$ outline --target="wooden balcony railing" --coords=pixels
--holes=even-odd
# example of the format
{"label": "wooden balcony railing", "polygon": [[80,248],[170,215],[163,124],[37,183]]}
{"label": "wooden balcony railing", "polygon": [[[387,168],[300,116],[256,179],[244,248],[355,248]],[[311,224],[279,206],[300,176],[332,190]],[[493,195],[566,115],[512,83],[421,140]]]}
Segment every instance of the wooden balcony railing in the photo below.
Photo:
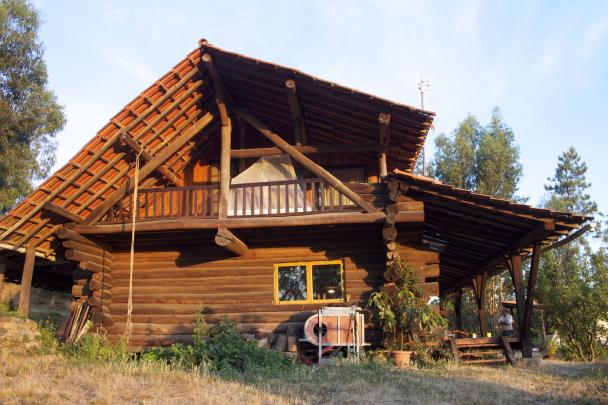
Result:
{"label": "wooden balcony railing", "polygon": [[[228,217],[282,216],[301,215],[324,212],[334,212],[359,209],[353,202],[319,178],[257,183],[235,184],[230,185],[230,199],[228,207]],[[189,217],[204,218],[217,218],[219,205],[219,184],[179,187],[140,189],[138,195],[136,220],[154,220]],[[131,220],[132,194],[126,206],[117,205],[111,208],[107,216],[100,222],[127,222]]]}

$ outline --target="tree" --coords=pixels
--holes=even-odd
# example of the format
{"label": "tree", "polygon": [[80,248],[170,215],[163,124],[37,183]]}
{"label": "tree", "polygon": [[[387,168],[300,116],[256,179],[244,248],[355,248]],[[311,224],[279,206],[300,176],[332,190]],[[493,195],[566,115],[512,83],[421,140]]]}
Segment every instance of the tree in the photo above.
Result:
{"label": "tree", "polygon": [[[556,331],[561,339],[560,351],[567,358],[589,361],[608,356],[608,259],[605,246],[594,252],[584,238],[545,253],[542,258],[538,281],[537,298],[545,313],[548,327]],[[597,214],[597,205],[587,192],[590,186],[585,177],[587,167],[573,146],[559,156],[554,177],[547,179],[551,182],[544,187],[550,194],[545,205],[549,208],[572,211],[587,215]]]}
{"label": "tree", "polygon": [[515,137],[513,132],[503,119],[499,109],[494,108],[490,122],[486,127],[481,126],[474,116],[470,115],[460,123],[457,129],[449,136],[441,134],[435,139],[436,153],[430,165],[429,174],[445,183],[477,192],[508,199],[514,199],[522,173],[522,166],[519,162],[519,149],[515,142]]}
{"label": "tree", "polygon": [[553,178],[548,178],[549,184],[544,186],[551,194],[545,205],[549,208],[557,210],[573,212],[585,215],[593,215],[597,213],[597,204],[591,200],[590,196],[587,192],[591,184],[586,181],[585,175],[587,171],[587,166],[573,146],[572,146],[558,157],[558,163]]}
{"label": "tree", "polygon": [[7,211],[17,202],[31,191],[33,183],[46,177],[55,163],[56,135],[64,126],[65,120],[62,107],[57,104],[55,94],[47,88],[47,70],[43,59],[44,49],[37,34],[40,23],[39,15],[30,3],[24,0],[1,0],[0,5],[0,214]]}

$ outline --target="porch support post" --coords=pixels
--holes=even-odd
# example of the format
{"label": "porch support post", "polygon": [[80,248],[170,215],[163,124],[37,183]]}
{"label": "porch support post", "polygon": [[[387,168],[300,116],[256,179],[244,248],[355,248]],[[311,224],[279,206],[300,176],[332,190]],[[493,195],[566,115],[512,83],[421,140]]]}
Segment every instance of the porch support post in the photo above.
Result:
{"label": "porch support post", "polygon": [[481,337],[485,337],[487,333],[487,326],[485,320],[485,290],[487,278],[487,271],[477,275],[472,279],[473,289],[476,301],[479,319],[480,333]]}
{"label": "porch support post", "polygon": [[522,340],[522,355],[524,351],[523,347],[526,345],[527,337],[525,331],[525,305],[526,307],[525,298],[525,290],[523,278],[522,263],[521,257],[518,251],[514,251],[507,261],[515,292],[517,315],[517,320],[520,339]]}
{"label": "porch support post", "polygon": [[390,139],[390,114],[385,113],[381,113],[378,115],[379,125],[379,140],[378,163],[378,175],[381,180],[388,175],[387,162],[387,154],[388,146]]}
{"label": "porch support post", "polygon": [[35,261],[35,249],[28,245],[26,248],[25,258],[22,275],[21,284],[19,304],[19,314],[27,318],[29,314],[30,296],[31,286]]}
{"label": "porch support post", "polygon": [[456,290],[455,295],[454,307],[455,315],[455,326],[457,330],[462,331],[463,331],[462,312],[462,298],[463,290],[460,288]]}
{"label": "porch support post", "polygon": [[523,357],[532,358],[531,332],[532,314],[534,303],[535,292],[541,252],[541,247],[540,243],[536,243],[533,248],[531,260],[525,304],[523,318],[523,327],[521,328],[522,340],[522,353]]}

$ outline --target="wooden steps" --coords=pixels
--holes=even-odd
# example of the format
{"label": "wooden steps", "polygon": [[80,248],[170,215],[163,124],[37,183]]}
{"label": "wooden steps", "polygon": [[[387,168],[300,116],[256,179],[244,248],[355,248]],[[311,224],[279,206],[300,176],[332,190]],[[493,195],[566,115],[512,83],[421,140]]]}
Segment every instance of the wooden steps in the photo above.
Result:
{"label": "wooden steps", "polygon": [[450,339],[450,343],[455,361],[461,364],[478,365],[497,365],[507,363],[513,363],[514,357],[511,344],[519,344],[519,338],[503,337],[497,338],[474,338]]}

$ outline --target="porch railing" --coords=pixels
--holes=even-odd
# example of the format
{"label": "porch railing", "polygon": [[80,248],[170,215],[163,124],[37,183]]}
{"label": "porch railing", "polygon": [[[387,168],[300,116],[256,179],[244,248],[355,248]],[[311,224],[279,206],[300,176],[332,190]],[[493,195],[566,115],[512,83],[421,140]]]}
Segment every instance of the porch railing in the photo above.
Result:
{"label": "porch railing", "polygon": [[[314,178],[258,183],[234,184],[230,185],[230,197],[227,216],[232,217],[281,216],[300,215],[358,209],[354,203],[321,179]],[[155,220],[190,217],[195,218],[217,218],[219,207],[219,184],[179,187],[139,189],[136,216],[136,220]],[[103,222],[127,222],[131,220],[131,210],[133,203],[131,195],[128,200],[128,206],[118,205],[111,208]]]}

